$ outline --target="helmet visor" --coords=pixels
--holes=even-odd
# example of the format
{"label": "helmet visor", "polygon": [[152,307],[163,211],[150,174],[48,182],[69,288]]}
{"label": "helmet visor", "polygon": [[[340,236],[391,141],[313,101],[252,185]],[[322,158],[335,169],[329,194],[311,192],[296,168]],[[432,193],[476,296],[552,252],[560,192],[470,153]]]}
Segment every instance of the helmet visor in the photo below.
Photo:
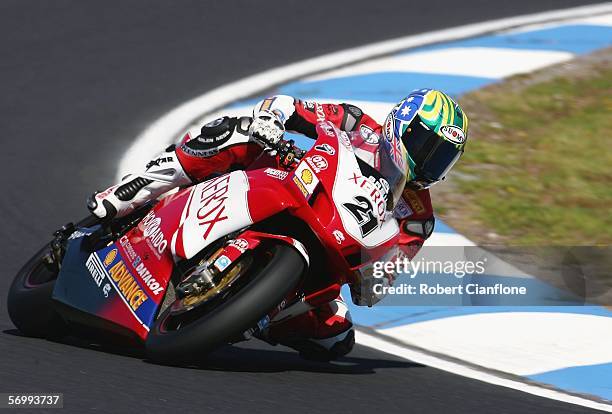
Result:
{"label": "helmet visor", "polygon": [[445,139],[429,128],[422,122],[419,116],[416,116],[406,131],[402,136],[402,140],[407,150],[409,156],[415,165],[413,173],[410,178],[410,182],[420,188],[427,188],[433,184],[443,179],[447,173],[458,160],[463,152],[462,146],[453,143]]}

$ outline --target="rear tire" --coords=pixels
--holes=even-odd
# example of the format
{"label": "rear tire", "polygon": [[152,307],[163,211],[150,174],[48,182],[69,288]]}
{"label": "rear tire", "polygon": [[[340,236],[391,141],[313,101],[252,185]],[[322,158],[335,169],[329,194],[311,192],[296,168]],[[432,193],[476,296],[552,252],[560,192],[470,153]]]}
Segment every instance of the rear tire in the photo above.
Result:
{"label": "rear tire", "polygon": [[170,306],[161,314],[152,327],[146,341],[147,354],[151,360],[162,363],[178,363],[200,358],[208,353],[229,342],[257,324],[260,320],[284,299],[300,282],[305,266],[303,258],[297,250],[286,244],[281,243],[272,245],[267,249],[273,255],[264,267],[257,270],[250,276],[250,280],[237,292],[220,304],[186,326],[172,331],[165,330],[164,325],[171,312]]}

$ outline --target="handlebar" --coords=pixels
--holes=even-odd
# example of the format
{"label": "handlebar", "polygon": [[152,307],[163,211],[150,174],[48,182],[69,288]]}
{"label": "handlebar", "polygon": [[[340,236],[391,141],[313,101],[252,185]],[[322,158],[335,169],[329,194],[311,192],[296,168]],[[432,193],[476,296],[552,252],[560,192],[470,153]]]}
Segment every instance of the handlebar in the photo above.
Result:
{"label": "handlebar", "polygon": [[270,148],[277,151],[281,165],[287,167],[291,167],[294,163],[298,163],[304,156],[307,152],[294,145],[296,144],[294,140],[286,140],[282,138]]}

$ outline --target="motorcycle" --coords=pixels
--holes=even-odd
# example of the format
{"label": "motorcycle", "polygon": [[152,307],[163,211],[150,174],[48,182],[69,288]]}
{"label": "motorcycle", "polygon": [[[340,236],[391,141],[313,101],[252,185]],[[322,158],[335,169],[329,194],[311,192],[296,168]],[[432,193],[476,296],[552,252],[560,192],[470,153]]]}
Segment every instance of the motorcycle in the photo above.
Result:
{"label": "motorcycle", "polygon": [[41,337],[55,336],[92,329],[107,336],[126,337],[144,346],[149,359],[162,363],[185,361],[208,354],[223,345],[261,336],[266,329],[329,302],[338,296],[342,285],[349,284],[355,304],[372,306],[378,299],[371,286],[382,281],[372,273],[372,263],[395,256],[400,229],[390,212],[405,184],[405,174],[394,160],[393,145],[370,131],[346,133],[325,122],[317,125],[317,140],[307,153],[283,139],[275,146],[277,165],[227,173],[179,190],[143,206],[128,216],[106,224],[91,217],[74,225],[70,224],[57,231],[54,239],[36,254],[19,272],[13,282],[8,297],[8,311],[15,326],[26,335]]}

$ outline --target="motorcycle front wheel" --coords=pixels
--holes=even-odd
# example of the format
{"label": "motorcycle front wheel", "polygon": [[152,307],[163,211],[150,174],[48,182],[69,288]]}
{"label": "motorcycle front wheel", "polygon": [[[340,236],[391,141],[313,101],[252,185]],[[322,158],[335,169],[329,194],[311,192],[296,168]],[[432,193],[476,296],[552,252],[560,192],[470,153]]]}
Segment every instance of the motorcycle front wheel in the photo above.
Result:
{"label": "motorcycle front wheel", "polygon": [[166,308],[159,316],[152,327],[146,340],[146,348],[148,356],[151,360],[161,363],[180,363],[201,358],[252,328],[288,295],[300,282],[305,266],[303,258],[295,248],[283,243],[274,243],[267,246],[257,257],[258,265],[249,268],[248,273],[239,277],[247,281],[228,288],[234,290],[221,301],[216,302],[213,306],[202,306],[177,314],[173,312],[173,305]]}
{"label": "motorcycle front wheel", "polygon": [[57,273],[49,269],[42,258],[49,250],[48,245],[43,248],[27,262],[17,274],[10,288],[7,300],[7,306],[10,318],[14,324],[23,334],[33,337],[47,337],[60,334],[64,328],[64,322],[54,309],[51,298],[57,276]]}
{"label": "motorcycle front wheel", "polygon": [[[23,334],[33,337],[55,337],[60,336],[66,331],[66,325],[53,306],[52,295],[58,274],[56,270],[54,270],[43,261],[43,257],[49,252],[50,244],[48,243],[33,256],[20,270],[15,277],[10,287],[7,299],[7,306],[10,319]],[[77,227],[85,227],[97,224],[99,220],[91,215],[77,222]]]}

